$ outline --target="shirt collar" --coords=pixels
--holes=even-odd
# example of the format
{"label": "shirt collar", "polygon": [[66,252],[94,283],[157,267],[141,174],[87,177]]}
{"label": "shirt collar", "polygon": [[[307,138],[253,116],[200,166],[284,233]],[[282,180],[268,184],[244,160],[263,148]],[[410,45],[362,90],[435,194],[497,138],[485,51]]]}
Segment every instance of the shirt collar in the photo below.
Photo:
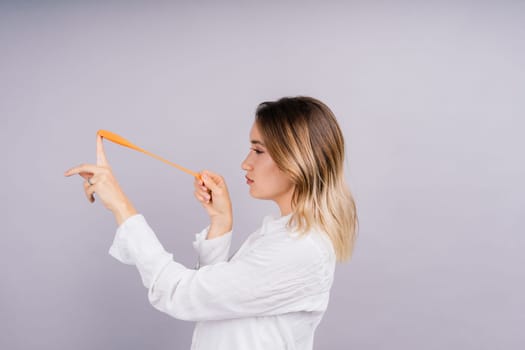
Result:
{"label": "shirt collar", "polygon": [[264,217],[262,231],[261,229],[261,234],[267,234],[277,232],[282,232],[282,231],[286,226],[293,213],[290,213],[290,214],[283,216],[268,215]]}

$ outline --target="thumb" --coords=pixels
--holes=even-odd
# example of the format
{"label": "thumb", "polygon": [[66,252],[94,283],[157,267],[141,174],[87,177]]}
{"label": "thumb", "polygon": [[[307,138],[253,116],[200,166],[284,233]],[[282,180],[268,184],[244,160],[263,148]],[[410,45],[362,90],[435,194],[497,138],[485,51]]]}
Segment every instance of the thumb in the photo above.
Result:
{"label": "thumb", "polygon": [[221,180],[219,176],[211,173],[207,171],[204,171],[201,177],[206,187],[208,187],[212,192],[216,192],[221,189],[220,188]]}
{"label": "thumb", "polygon": [[104,150],[103,143],[103,139],[101,135],[97,131],[97,165],[109,166],[109,163],[106,157]]}

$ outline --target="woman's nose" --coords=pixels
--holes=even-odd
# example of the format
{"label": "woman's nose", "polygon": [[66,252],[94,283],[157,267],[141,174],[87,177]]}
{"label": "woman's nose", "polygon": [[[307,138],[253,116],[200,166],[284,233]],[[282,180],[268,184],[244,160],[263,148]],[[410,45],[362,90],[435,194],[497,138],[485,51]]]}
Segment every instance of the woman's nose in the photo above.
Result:
{"label": "woman's nose", "polygon": [[241,168],[246,171],[248,171],[252,169],[252,167],[250,163],[248,161],[249,156],[247,157],[246,157],[244,161],[241,164]]}

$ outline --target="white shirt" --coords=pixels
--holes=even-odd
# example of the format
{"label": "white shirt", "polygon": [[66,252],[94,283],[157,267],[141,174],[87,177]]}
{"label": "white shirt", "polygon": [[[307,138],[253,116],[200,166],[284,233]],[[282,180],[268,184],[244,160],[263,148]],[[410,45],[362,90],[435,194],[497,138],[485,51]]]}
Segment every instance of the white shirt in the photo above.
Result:
{"label": "white shirt", "polygon": [[118,228],[109,254],[123,263],[136,266],[148,293],[148,299],[155,308],[178,319],[196,321],[191,350],[282,349],[304,350],[313,348],[314,333],[327,307],[335,266],[335,255],[332,244],[327,235],[313,230],[304,237],[300,237],[286,228],[286,224],[291,215],[275,218],[269,215],[264,218],[262,227],[250,235],[235,254],[228,260],[232,235],[231,231],[217,238],[206,240],[209,226],[196,235],[193,245],[198,254],[198,264],[196,269],[187,268],[174,260],[172,254],[166,252],[142,214],[136,214],[123,222]]}

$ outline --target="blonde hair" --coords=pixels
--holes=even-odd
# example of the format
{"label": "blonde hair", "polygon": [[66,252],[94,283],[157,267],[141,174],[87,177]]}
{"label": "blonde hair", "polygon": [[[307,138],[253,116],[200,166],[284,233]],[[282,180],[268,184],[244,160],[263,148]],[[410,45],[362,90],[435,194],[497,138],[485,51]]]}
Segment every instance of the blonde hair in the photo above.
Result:
{"label": "blonde hair", "polygon": [[270,156],[281,170],[290,176],[295,186],[292,201],[293,213],[288,224],[303,234],[315,227],[326,233],[332,242],[338,261],[345,261],[351,257],[357,233],[358,222],[355,203],[343,175],[345,153],[344,138],[333,113],[324,103],[311,97],[299,96],[297,97],[285,97],[273,102],[263,102],[257,107],[255,120]]}

